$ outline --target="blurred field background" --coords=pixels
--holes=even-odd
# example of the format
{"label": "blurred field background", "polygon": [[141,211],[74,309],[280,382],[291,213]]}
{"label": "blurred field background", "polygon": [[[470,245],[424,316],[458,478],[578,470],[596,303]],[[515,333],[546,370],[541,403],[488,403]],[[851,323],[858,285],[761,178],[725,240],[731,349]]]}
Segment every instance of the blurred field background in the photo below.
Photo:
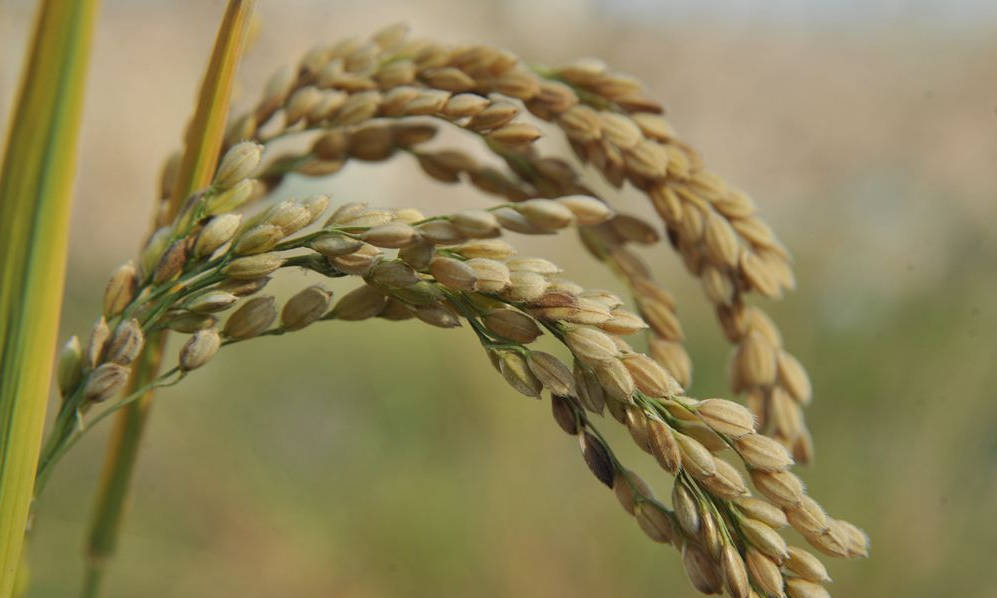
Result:
{"label": "blurred field background", "polygon": [[[625,0],[260,2],[260,33],[240,72],[243,105],[253,100],[268,74],[314,45],[406,20],[418,35],[446,41],[498,43],[537,63],[594,55],[648,82],[655,96],[665,99],[673,124],[715,170],[751,193],[796,257],[799,291],[769,308],[783,328],[786,343],[810,369],[817,399],[808,412],[818,451],[816,464],[800,473],[827,509],[868,529],[873,558],[858,562],[828,561],[834,596],[997,597],[997,370],[997,237],[997,7],[987,2],[901,2]],[[516,396],[493,371],[469,331],[376,321],[317,325],[299,334],[234,346],[178,388],[162,392],[152,418],[111,589],[111,596],[512,596],[693,597],[674,549],[651,544],[586,469],[574,444],[550,420],[549,406]],[[146,229],[160,163],[178,144],[224,3],[106,0],[100,18],[86,104],[63,334],[83,333],[96,313],[106,276],[133,253]],[[34,598],[74,595],[81,576],[81,548],[105,447],[107,426],[87,438],[59,468],[44,498],[30,548]],[[384,167],[356,164],[308,189],[326,189],[336,200],[419,206],[431,214],[489,202],[467,188],[430,183],[405,156]],[[723,379],[728,349],[697,286],[662,246],[650,253],[659,277],[676,293],[695,366],[694,396],[729,396]],[[9,111],[33,13],[33,2],[0,2],[0,110]],[[614,286],[569,234],[526,244],[566,265],[568,276],[590,286]],[[669,484],[612,421],[603,423],[616,449],[666,497]],[[305,276],[292,273],[275,286],[281,293],[303,286]],[[638,197],[623,197],[623,210],[649,213]]]}

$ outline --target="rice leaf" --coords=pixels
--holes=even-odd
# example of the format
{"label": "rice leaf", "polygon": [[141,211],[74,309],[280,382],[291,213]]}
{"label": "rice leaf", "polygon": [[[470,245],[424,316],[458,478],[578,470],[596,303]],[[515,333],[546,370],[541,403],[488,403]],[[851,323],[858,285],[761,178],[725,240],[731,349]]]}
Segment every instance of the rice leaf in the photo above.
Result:
{"label": "rice leaf", "polygon": [[75,175],[77,143],[89,53],[97,7],[97,0],[47,1],[41,3],[10,127],[0,179],[0,397],[0,597],[8,598],[13,590],[32,496],[43,428],[64,282],[72,184]]}

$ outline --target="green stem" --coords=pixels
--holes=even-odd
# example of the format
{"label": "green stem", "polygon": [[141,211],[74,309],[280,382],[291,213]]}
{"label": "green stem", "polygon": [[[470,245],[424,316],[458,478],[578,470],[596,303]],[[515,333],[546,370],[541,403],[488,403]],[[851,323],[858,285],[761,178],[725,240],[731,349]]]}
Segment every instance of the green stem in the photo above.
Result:
{"label": "green stem", "polygon": [[[180,372],[179,367],[175,367],[157,378],[152,382],[132,392],[97,414],[88,421],[84,421],[78,417],[67,419],[60,414],[60,419],[56,423],[55,428],[42,453],[36,478],[36,498],[41,495],[56,464],[75,444],[84,434],[110,415],[138,400],[154,389],[171,386],[183,378],[185,374]],[[182,374],[177,379],[171,382],[165,381],[178,373]]]}
{"label": "green stem", "polygon": [[89,562],[85,572],[84,584],[80,595],[84,598],[96,598],[99,594],[100,589],[102,585],[103,577],[106,570],[102,567],[96,568],[89,567]]}
{"label": "green stem", "polygon": [[[119,413],[109,446],[108,459],[105,464],[94,514],[86,544],[86,584],[82,596],[98,596],[107,564],[115,550],[124,513],[124,506],[133,473],[141,438],[152,401],[152,391],[148,390],[137,402],[130,403]],[[165,339],[165,333],[159,332],[147,339],[146,347],[136,365],[130,384],[131,389],[141,389],[156,378]]]}

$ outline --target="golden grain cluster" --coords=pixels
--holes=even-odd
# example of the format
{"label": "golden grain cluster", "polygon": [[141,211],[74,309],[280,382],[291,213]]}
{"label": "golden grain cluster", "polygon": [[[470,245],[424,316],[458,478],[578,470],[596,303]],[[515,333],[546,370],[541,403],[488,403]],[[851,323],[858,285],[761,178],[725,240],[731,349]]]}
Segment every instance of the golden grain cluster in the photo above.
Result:
{"label": "golden grain cluster", "polygon": [[[190,335],[172,368],[154,383],[171,385],[209,361],[222,346],[264,335],[283,334],[327,320],[413,319],[444,328],[466,325],[476,334],[494,367],[511,387],[529,397],[549,396],[555,421],[567,433],[577,437],[584,461],[652,540],[677,547],[693,586],[705,593],[802,598],[826,596],[827,571],[812,553],[788,544],[777,530],[790,525],[818,551],[834,557],[866,556],[868,539],[856,526],[828,515],[789,468],[810,459],[812,447],[800,408],[812,399],[805,369],[783,346],[778,328],[761,309],[745,301],[750,292],[773,298],[794,286],[788,253],[761,218],[749,198],[706,169],[700,156],[680,139],[638,81],[590,59],[558,68],[528,66],[509,52],[486,46],[452,47],[410,38],[396,25],[371,37],[316,47],[294,67],[276,72],[253,110],[232,120],[212,186],[189,197],[176,215],[165,200],[153,231],[138,258],[116,270],[107,287],[103,312],[86,341],[69,340],[58,366],[64,413],[79,413],[43,457],[43,467],[95,420],[87,412],[106,400],[103,414],[135,399],[143,391],[117,398],[147,334],[167,329]],[[325,194],[274,203],[268,196],[290,175],[331,176],[351,160],[383,161],[397,154],[410,155],[427,175],[441,182],[470,185],[501,200],[488,208],[427,216],[416,208],[391,209],[344,201],[332,206]],[[693,371],[672,296],[657,284],[633,246],[658,244],[663,234],[699,281],[734,349],[729,375],[733,393],[745,395],[748,407],[723,399],[696,400],[685,395]],[[574,228],[591,254],[618,273],[635,307],[613,292],[581,287],[548,258],[518,255],[511,234],[550,234]],[[606,412],[629,430],[634,442],[675,479],[668,506],[654,497],[644,481],[620,462],[592,420]],[[290,266],[361,283],[336,301],[323,285],[311,285],[282,303],[263,292],[272,275]],[[647,197],[662,221],[656,224],[613,209],[613,199],[583,184],[586,164],[617,189],[629,184]],[[441,127],[454,127],[481,140],[508,168],[485,165],[464,151],[424,149]],[[555,124],[578,157],[541,155],[533,143],[543,135],[535,119]],[[276,140],[298,135],[310,138],[307,151],[276,155],[269,150]],[[545,334],[562,345],[566,359],[530,347]],[[161,197],[169,198],[179,161],[173,158],[164,170]],[[635,350],[623,337],[648,334],[648,355]]]}

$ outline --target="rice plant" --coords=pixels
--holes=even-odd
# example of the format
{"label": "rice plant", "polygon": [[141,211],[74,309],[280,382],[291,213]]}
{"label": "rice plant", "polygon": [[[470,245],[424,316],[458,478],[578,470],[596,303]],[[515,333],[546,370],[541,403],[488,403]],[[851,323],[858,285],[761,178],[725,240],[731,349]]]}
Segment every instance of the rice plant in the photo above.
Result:
{"label": "rice plant", "polygon": [[[777,298],[795,286],[789,255],[746,194],[721,179],[677,133],[638,80],[593,59],[552,67],[528,62],[505,50],[481,44],[451,46],[409,36],[406,26],[392,25],[367,38],[318,45],[297,62],[274,73],[250,111],[228,116],[232,75],[244,42],[252,3],[229,3],[183,150],[167,160],[152,213],[154,225],[140,251],[116,269],[106,286],[103,305],[90,330],[66,340],[55,368],[61,404],[38,456],[34,492],[41,492],[60,459],[84,435],[111,415],[119,418],[90,538],[86,595],[97,595],[120,528],[121,509],[152,391],[208,372],[210,359],[230,345],[322,325],[336,335],[336,321],[411,320],[473,333],[501,379],[526,397],[548,400],[557,427],[577,439],[583,461],[652,541],[676,547],[693,587],[708,595],[827,597],[825,568],[809,550],[789,545],[777,529],[790,526],[820,553],[844,559],[868,555],[868,539],[857,526],[828,514],[790,470],[794,464],[810,462],[814,449],[802,413],[813,394],[805,369],[783,344],[778,328],[750,297]],[[417,204],[402,208],[374,206],[321,194],[280,201],[272,199],[291,174],[327,180],[353,161],[380,162],[409,159],[429,177],[493,200],[488,206],[425,214]],[[699,281],[734,352],[729,370],[731,392],[746,402],[688,397],[692,371],[673,297],[656,281],[635,247],[670,246]],[[517,253],[517,235],[567,235],[620,278],[620,291],[584,288],[548,258]],[[597,428],[611,419],[626,427],[635,442],[674,480],[669,501],[656,499],[646,482],[623,463]],[[270,280],[291,268],[358,284],[338,299],[323,284],[312,284],[281,303],[265,291]],[[454,130],[492,153],[503,166],[483,163],[462,148],[439,150],[425,147],[442,130]],[[654,222],[617,210],[617,190],[636,189],[661,218]],[[534,143],[546,134],[564,137],[573,154],[542,153]],[[186,335],[178,355],[162,355],[167,333]],[[557,355],[531,347],[542,336],[559,345]],[[281,152],[282,141],[306,139],[304,151]],[[18,550],[0,560],[11,579]],[[4,391],[5,408],[24,399]]]}

